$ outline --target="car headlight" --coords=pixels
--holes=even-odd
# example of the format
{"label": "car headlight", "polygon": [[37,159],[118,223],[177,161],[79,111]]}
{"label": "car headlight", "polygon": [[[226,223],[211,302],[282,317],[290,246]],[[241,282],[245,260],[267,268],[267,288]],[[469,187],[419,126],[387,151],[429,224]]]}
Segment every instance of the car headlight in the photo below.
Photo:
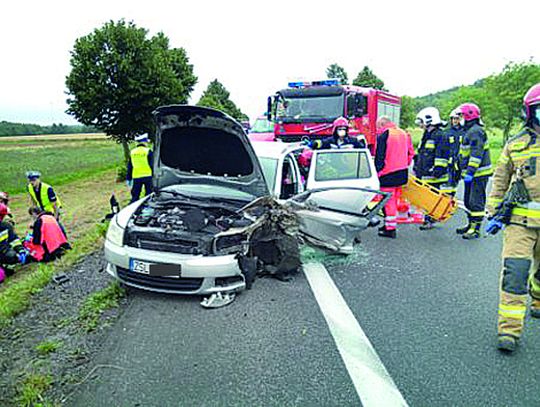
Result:
{"label": "car headlight", "polygon": [[245,249],[247,245],[247,236],[244,234],[237,234],[233,235],[228,235],[219,237],[215,239],[214,246],[214,252],[217,254],[228,254],[237,252],[241,251]]}
{"label": "car headlight", "polygon": [[123,245],[124,235],[125,229],[119,226],[117,222],[117,217],[115,216],[111,221],[108,228],[106,236],[106,239],[112,243],[118,246],[122,246]]}

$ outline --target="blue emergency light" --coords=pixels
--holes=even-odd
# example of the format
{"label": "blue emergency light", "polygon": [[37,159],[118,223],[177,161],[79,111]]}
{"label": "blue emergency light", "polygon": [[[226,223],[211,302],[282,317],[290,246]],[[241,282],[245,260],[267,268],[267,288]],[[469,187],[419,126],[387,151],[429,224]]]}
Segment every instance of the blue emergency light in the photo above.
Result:
{"label": "blue emergency light", "polygon": [[340,84],[340,83],[339,79],[328,79],[326,80],[313,81],[289,82],[288,85],[291,88],[299,88],[313,86],[335,86]]}

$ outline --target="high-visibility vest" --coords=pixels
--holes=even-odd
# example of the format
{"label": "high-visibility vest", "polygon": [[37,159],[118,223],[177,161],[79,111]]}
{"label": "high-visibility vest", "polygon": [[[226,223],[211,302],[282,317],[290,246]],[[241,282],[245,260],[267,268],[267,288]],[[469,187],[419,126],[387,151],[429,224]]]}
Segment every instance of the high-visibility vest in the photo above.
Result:
{"label": "high-visibility vest", "polygon": [[130,156],[133,169],[132,178],[139,178],[148,177],[152,176],[152,170],[148,162],[148,158],[150,150],[148,147],[143,146],[139,146],[131,150]]}
{"label": "high-visibility vest", "polygon": [[[36,195],[32,184],[28,184],[28,191],[30,195],[36,206],[40,207],[43,210],[49,212],[54,213],[54,203],[49,200],[48,191],[51,186],[41,181],[40,190],[41,205]],[[60,199],[57,194],[57,199],[56,203],[58,208],[62,206]]]}

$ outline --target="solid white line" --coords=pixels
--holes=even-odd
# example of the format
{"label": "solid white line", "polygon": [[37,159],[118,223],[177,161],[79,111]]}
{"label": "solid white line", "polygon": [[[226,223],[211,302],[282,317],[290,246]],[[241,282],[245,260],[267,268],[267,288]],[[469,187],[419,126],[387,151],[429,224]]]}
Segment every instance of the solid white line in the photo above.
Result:
{"label": "solid white line", "polygon": [[408,406],[374,349],[325,268],[321,263],[308,263],[303,266],[304,272],[306,276],[325,319],[359,397],[364,407]]}

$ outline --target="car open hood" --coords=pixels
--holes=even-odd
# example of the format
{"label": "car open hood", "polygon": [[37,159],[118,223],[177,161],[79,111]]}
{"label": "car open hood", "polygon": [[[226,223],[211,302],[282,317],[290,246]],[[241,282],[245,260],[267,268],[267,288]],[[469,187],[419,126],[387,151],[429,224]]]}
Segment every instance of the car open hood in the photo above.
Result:
{"label": "car open hood", "polygon": [[182,184],[198,184],[222,186],[242,191],[258,197],[270,194],[257,158],[241,125],[229,116],[217,110],[189,105],[172,105],[158,108],[153,112],[157,128],[154,173],[154,185],[157,190],[171,185]]}

